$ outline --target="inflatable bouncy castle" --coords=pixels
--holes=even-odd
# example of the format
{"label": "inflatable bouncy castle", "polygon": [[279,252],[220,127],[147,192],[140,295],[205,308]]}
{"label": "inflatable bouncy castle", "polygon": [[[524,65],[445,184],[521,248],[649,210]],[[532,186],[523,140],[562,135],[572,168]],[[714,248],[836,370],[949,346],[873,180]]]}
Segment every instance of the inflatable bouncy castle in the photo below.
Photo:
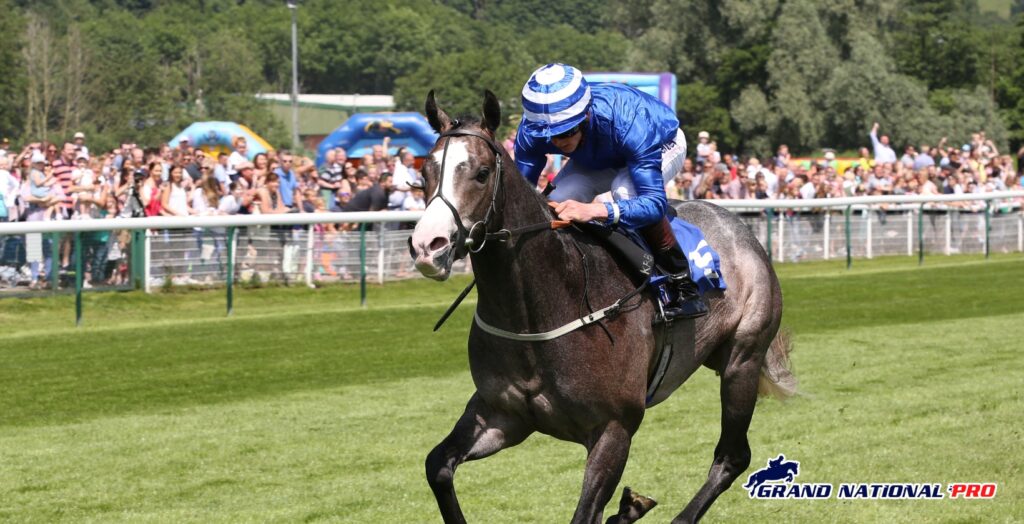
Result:
{"label": "inflatable bouncy castle", "polygon": [[177,147],[182,139],[188,139],[189,144],[212,154],[223,152],[232,153],[232,140],[236,137],[244,137],[247,142],[247,156],[251,161],[257,153],[264,153],[273,149],[269,143],[246,126],[232,122],[208,121],[210,122],[197,122],[192,124],[173,138],[167,143],[172,147]]}
{"label": "inflatable bouncy castle", "polygon": [[657,98],[675,111],[677,95],[677,82],[676,75],[672,73],[638,73],[616,72],[589,72],[583,74],[588,82],[611,83],[620,83],[628,85]]}
{"label": "inflatable bouncy castle", "polygon": [[438,137],[424,116],[415,112],[383,112],[381,113],[356,113],[321,141],[317,149],[317,166],[321,165],[327,150],[339,147],[345,148],[349,158],[356,160],[363,155],[370,154],[374,145],[381,145],[385,136],[390,137],[390,153],[395,154],[400,147],[408,148],[416,157],[425,157],[435,143]]}

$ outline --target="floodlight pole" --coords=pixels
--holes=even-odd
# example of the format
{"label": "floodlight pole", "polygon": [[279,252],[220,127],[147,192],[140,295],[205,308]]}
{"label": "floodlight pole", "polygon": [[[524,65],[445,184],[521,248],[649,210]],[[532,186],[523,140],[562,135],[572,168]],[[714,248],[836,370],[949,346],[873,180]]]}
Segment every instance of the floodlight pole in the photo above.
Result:
{"label": "floodlight pole", "polygon": [[292,63],[292,90],[291,94],[292,116],[292,142],[293,150],[298,151],[300,144],[299,134],[298,97],[297,66],[297,0],[291,0],[286,4],[291,12]]}

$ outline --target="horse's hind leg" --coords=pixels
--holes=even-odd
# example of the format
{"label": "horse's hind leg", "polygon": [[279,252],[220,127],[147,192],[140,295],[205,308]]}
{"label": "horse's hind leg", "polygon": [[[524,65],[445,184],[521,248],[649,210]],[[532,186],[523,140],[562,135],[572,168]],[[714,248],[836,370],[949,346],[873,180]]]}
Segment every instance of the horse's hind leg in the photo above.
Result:
{"label": "horse's hind leg", "polygon": [[493,410],[482,401],[478,394],[474,394],[469,401],[464,412],[449,435],[428,454],[425,465],[427,480],[434,494],[444,521],[448,523],[464,523],[465,519],[463,515],[456,496],[453,480],[456,468],[463,462],[487,457],[505,448],[513,446],[523,441],[533,431],[522,422],[512,417]]}
{"label": "horse's hind leg", "polygon": [[674,519],[672,523],[690,523],[699,520],[719,495],[729,488],[732,484],[749,465],[751,456],[747,437],[747,433],[756,402],[758,383],[763,354],[755,351],[744,354],[736,355],[734,350],[730,360],[721,371],[722,432],[714,453],[714,460],[706,481],[698,492],[681,513]]}

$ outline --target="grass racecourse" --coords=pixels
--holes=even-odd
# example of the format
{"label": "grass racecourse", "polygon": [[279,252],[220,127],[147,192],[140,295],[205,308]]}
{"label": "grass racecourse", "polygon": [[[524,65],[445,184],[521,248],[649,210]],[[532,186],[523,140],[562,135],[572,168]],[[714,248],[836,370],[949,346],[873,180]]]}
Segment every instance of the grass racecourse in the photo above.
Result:
{"label": "grass racecourse", "polygon": [[[0,308],[0,520],[16,522],[440,522],[423,470],[424,454],[449,431],[473,389],[464,352],[473,307],[464,305],[439,334],[430,332],[433,323],[465,283],[464,279],[442,284],[420,280],[371,288],[368,310],[358,308],[358,289],[347,287],[238,290],[235,316],[225,319],[223,291],[160,294],[114,293],[86,295],[84,327],[73,327],[73,296],[2,300]],[[911,257],[856,261],[850,272],[839,262],[778,266],[787,304],[783,322],[795,335],[793,362],[804,395],[787,402],[761,399],[750,432],[754,471],[780,452],[802,464],[798,482],[999,482],[995,500],[883,501],[860,500],[770,501],[750,499],[738,483],[722,496],[706,516],[706,522],[1023,522],[1024,514],[1024,255],[928,258],[922,268]],[[681,509],[705,479],[719,431],[718,380],[703,368],[667,402],[651,410],[634,442],[623,482],[661,502],[642,522],[667,522]],[[568,522],[581,487],[585,454],[581,447],[537,434],[521,446],[461,467],[455,481],[470,522]]]}

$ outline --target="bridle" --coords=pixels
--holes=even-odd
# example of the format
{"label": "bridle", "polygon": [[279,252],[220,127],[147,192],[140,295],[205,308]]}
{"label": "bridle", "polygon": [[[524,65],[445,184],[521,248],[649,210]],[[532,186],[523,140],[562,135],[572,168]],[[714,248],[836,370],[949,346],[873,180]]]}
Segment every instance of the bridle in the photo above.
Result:
{"label": "bridle", "polygon": [[[497,212],[498,204],[498,194],[503,182],[503,150],[494,142],[492,138],[477,130],[454,128],[441,134],[439,139],[445,140],[437,185],[434,193],[427,202],[427,206],[436,199],[440,199],[449,209],[453,215],[458,230],[454,245],[463,246],[471,253],[476,253],[483,249],[488,239],[497,236],[505,236],[502,232],[497,235],[488,231],[491,221]],[[458,211],[441,190],[445,174],[446,157],[451,137],[470,136],[483,140],[495,154],[495,176],[490,203],[483,219],[474,223],[467,229]],[[455,121],[452,126],[458,127],[459,122]]]}
{"label": "bridle", "polygon": [[[437,186],[427,205],[439,198],[450,210],[454,218],[458,230],[454,244],[456,248],[463,245],[470,253],[478,253],[483,249],[489,239],[496,238],[500,241],[507,241],[517,235],[545,230],[558,230],[572,225],[570,221],[551,220],[512,229],[503,228],[495,232],[488,231],[491,221],[497,212],[499,191],[503,186],[503,150],[487,134],[471,129],[457,129],[458,122],[454,121],[452,129],[441,134],[438,140],[445,139]],[[457,209],[445,196],[441,190],[443,184],[448,146],[451,138],[456,136],[471,136],[483,140],[495,154],[495,167],[496,171],[490,203],[483,219],[473,223],[467,230]],[[460,294],[435,325],[434,331],[438,330],[454,311],[475,285],[475,278]],[[409,240],[410,253],[415,257],[411,236]]]}
{"label": "bridle", "polygon": [[[471,253],[478,253],[484,248],[488,240],[509,241],[513,236],[545,230],[559,230],[571,225],[570,221],[556,220],[546,221],[511,229],[503,228],[496,231],[489,231],[491,221],[499,209],[499,192],[503,186],[503,150],[487,135],[477,130],[455,128],[441,134],[439,139],[445,139],[439,177],[436,190],[427,203],[428,207],[434,199],[440,199],[449,209],[453,215],[457,228],[456,238],[454,243],[456,247],[463,246]],[[495,154],[496,178],[493,185],[490,203],[483,219],[472,224],[468,229],[464,226],[461,216],[455,207],[441,191],[445,169],[447,152],[450,138],[456,136],[471,136],[483,140]],[[549,185],[549,190],[554,189],[553,185]],[[458,121],[454,121],[454,126],[458,126]],[[410,239],[410,251],[412,251],[412,244]]]}

